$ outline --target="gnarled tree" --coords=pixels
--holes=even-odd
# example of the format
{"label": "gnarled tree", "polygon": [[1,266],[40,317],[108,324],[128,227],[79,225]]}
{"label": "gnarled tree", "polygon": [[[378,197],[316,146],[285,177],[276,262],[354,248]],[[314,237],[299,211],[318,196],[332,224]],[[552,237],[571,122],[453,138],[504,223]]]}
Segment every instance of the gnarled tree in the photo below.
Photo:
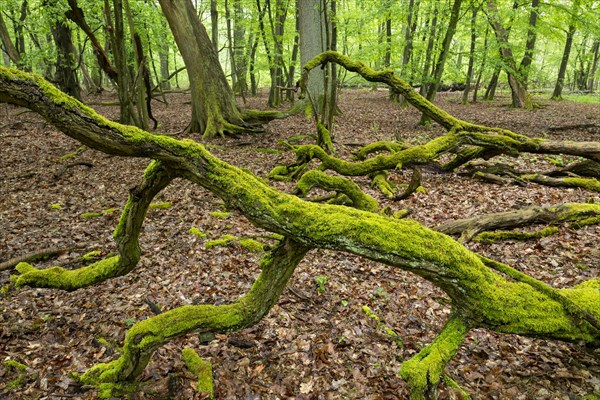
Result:
{"label": "gnarled tree", "polygon": [[[230,332],[257,323],[278,299],[295,268],[309,249],[320,248],[351,253],[414,273],[428,280],[446,292],[452,303],[452,313],[438,337],[402,366],[400,373],[412,389],[412,399],[426,398],[434,393],[443,376],[445,367],[456,352],[468,331],[477,327],[500,332],[567,341],[582,341],[594,346],[600,345],[600,279],[593,279],[570,288],[555,289],[508,266],[475,254],[450,237],[407,219],[395,219],[370,211],[337,205],[311,203],[273,188],[251,173],[221,161],[196,142],[148,133],[140,129],[111,122],[60,91],[36,75],[0,67],[0,101],[27,107],[40,114],[69,136],[88,146],[112,155],[152,159],[139,186],[132,190],[114,235],[118,245],[119,255],[77,270],[54,268],[40,270],[23,262],[16,267],[20,273],[15,282],[18,287],[31,286],[73,290],[131,271],[136,265],[140,251],[137,243],[139,230],[150,200],[175,177],[182,177],[206,188],[223,199],[229,209],[237,209],[256,225],[283,236],[280,244],[263,258],[261,273],[247,294],[231,304],[219,305],[193,305],[176,308],[135,324],[126,336],[121,356],[110,363],[93,366],[79,378],[84,383],[99,386],[101,398],[116,395],[122,386],[139,378],[154,351],[173,338],[192,332]],[[466,137],[468,143],[481,144],[486,134],[503,138],[506,143],[535,147],[520,136],[499,130],[479,128],[451,117],[415,94],[408,84],[386,72],[376,76],[382,79],[393,79],[407,99],[415,101],[419,109],[452,129],[452,136],[435,140],[441,143]],[[362,65],[328,52],[312,61],[311,66],[334,60],[353,71]],[[413,152],[413,162],[405,153],[397,162],[414,163],[431,156],[431,152],[418,149]],[[372,202],[355,197],[358,208],[372,209]],[[589,204],[589,208],[598,215],[600,204]]]}

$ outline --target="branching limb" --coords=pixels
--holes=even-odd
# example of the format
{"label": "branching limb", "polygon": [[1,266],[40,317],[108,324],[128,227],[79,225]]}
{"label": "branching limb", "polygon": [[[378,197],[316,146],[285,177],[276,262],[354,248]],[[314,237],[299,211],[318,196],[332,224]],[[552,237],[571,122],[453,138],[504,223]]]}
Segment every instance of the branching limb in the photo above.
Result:
{"label": "branching limb", "polygon": [[451,235],[463,235],[463,239],[468,241],[481,232],[503,229],[510,229],[537,224],[557,224],[570,223],[580,225],[588,225],[600,223],[600,204],[594,203],[568,203],[556,206],[534,206],[526,208],[477,216],[459,220],[452,221],[439,225],[433,229],[440,232]]}
{"label": "branching limb", "polygon": [[347,178],[330,176],[321,171],[315,170],[311,170],[302,175],[296,186],[296,194],[303,197],[307,195],[313,187],[318,187],[327,190],[345,194],[352,202],[352,206],[355,208],[368,211],[376,211],[378,207],[377,201],[370,196],[363,192],[361,188],[355,183]]}
{"label": "branching limb", "polygon": [[22,262],[15,267],[20,274],[17,278],[15,283],[17,287],[27,286],[52,288],[72,291],[101,282],[107,279],[125,275],[136,267],[140,257],[139,236],[146,213],[152,200],[161,190],[167,186],[176,175],[173,171],[168,170],[161,162],[155,161],[150,164],[146,170],[141,184],[131,190],[129,197],[113,235],[120,255],[95,262],[90,265],[73,270],[57,267],[40,270],[26,263]]}
{"label": "branching limb", "polygon": [[223,333],[236,331],[255,324],[262,319],[279,298],[294,270],[310,248],[288,239],[271,253],[264,257],[261,263],[261,273],[247,294],[234,303],[218,306],[208,305],[186,306],[167,311],[135,324],[127,333],[121,357],[107,364],[97,364],[79,378],[83,383],[99,386],[105,395],[111,395],[111,387],[118,383],[135,381],[142,373],[155,350],[172,339],[194,331],[202,333],[206,332]]}
{"label": "branching limb", "polygon": [[430,344],[424,348],[415,356],[401,365],[400,374],[404,380],[406,380],[411,390],[410,400],[419,400],[423,399],[436,398],[435,393],[443,375],[445,366],[453,358],[465,337],[468,332],[469,328],[459,315],[453,314],[448,321],[436,339]]}

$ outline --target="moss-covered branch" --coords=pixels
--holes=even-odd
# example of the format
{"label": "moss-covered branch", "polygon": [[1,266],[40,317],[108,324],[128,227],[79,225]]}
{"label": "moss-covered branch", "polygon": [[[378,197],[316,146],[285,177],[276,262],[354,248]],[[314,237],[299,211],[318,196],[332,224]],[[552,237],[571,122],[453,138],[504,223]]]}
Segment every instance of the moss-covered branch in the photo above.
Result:
{"label": "moss-covered branch", "polygon": [[209,305],[185,306],[167,311],[135,324],[127,333],[121,357],[107,364],[98,364],[81,376],[80,380],[84,383],[99,386],[101,397],[110,397],[119,382],[132,381],[138,378],[145,368],[155,350],[172,339],[194,331],[202,333],[206,332],[225,333],[239,330],[256,324],[278,300],[294,270],[309,249],[305,246],[291,240],[287,240],[272,252],[264,257],[261,263],[261,272],[249,292],[234,303],[217,306]]}
{"label": "moss-covered branch", "polygon": [[415,356],[402,364],[400,371],[402,378],[407,381],[411,390],[410,400],[419,400],[433,398],[437,398],[436,393],[446,365],[454,356],[468,332],[468,325],[457,315],[453,315],[447,322],[442,331],[434,341],[423,349]]}
{"label": "moss-covered branch", "polygon": [[159,161],[154,161],[146,169],[142,182],[130,191],[129,197],[113,235],[120,255],[98,261],[90,265],[73,270],[65,269],[61,267],[54,267],[47,269],[38,269],[27,263],[22,262],[15,267],[20,274],[17,278],[15,283],[17,287],[27,286],[52,288],[70,291],[75,290],[98,283],[107,279],[125,275],[135,268],[140,258],[139,236],[146,213],[154,197],[171,182],[177,173],[168,169]]}
{"label": "moss-covered branch", "polygon": [[[221,161],[197,143],[149,133],[108,121],[80,103],[66,96],[37,76],[0,67],[0,100],[29,107],[59,127],[63,132],[89,146],[111,154],[151,158],[159,161],[164,168],[206,188],[222,198],[229,209],[237,209],[256,225],[289,238],[285,245],[264,262],[261,274],[248,294],[234,303],[221,306],[187,306],[165,312],[135,325],[126,336],[123,355],[112,363],[98,365],[83,375],[83,381],[90,383],[111,383],[135,379],[140,375],[154,350],[172,338],[193,331],[229,332],[256,323],[278,298],[294,268],[308,248],[316,247],[351,253],[414,273],[430,281],[447,293],[461,320],[452,319],[440,340],[446,343],[440,349],[456,348],[462,337],[461,331],[467,326],[491,329],[500,332],[571,341],[581,341],[600,346],[600,331],[586,320],[573,324],[573,311],[560,299],[527,283],[508,280],[489,266],[479,257],[447,235],[429,229],[410,219],[398,220],[374,213],[341,206],[311,203],[276,190],[251,173]],[[600,280],[596,279],[559,291],[583,312],[589,314],[597,321],[600,317]],[[443,148],[446,141],[460,139],[461,133],[456,131],[434,140],[433,148],[409,149],[399,152],[401,161],[411,151],[425,158]],[[520,136],[502,133],[503,144],[522,143]],[[424,363],[438,351],[432,348],[423,358]],[[444,350],[437,358],[446,359],[451,352]],[[480,142],[486,138],[475,138]]]}
{"label": "moss-covered branch", "polygon": [[296,186],[296,193],[302,196],[306,196],[312,188],[317,187],[327,190],[345,194],[352,201],[352,206],[358,209],[369,211],[376,211],[378,207],[377,201],[370,196],[363,192],[361,188],[355,183],[346,178],[329,176],[321,171],[315,170],[311,170],[304,174],[298,182]]}
{"label": "moss-covered branch", "polygon": [[568,203],[556,206],[534,206],[526,208],[477,216],[459,220],[452,221],[439,225],[433,229],[451,235],[462,235],[463,240],[468,241],[481,232],[511,229],[537,224],[559,224],[572,223],[580,226],[600,223],[600,204],[594,203]]}

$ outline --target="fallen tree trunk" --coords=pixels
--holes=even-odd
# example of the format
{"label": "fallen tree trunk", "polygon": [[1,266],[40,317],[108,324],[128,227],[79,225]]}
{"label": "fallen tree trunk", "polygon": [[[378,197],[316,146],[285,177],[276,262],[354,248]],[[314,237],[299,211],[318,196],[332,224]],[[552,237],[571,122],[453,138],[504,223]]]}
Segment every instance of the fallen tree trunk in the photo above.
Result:
{"label": "fallen tree trunk", "polygon": [[309,248],[320,248],[348,252],[417,274],[431,282],[447,293],[453,304],[453,314],[438,339],[402,367],[415,398],[422,398],[439,384],[442,372],[470,328],[484,328],[498,332],[569,341],[582,341],[594,346],[600,345],[600,331],[595,322],[600,316],[600,279],[593,279],[567,289],[554,289],[530,277],[519,281],[509,280],[495,270],[502,267],[473,253],[447,235],[434,231],[408,219],[399,220],[370,212],[342,206],[310,203],[272,188],[253,174],[221,161],[196,142],[158,135],[107,120],[77,101],[65,95],[38,76],[0,67],[0,101],[29,107],[57,126],[64,133],[86,145],[109,154],[153,159],[145,174],[141,185],[132,192],[115,233],[120,256],[73,271],[38,270],[31,266],[21,267],[16,286],[43,286],[71,290],[129,272],[139,261],[138,236],[148,202],[177,175],[204,187],[222,198],[229,209],[237,209],[256,225],[288,238],[284,244],[263,258],[262,272],[250,291],[237,302],[221,306],[201,305],[176,308],[135,324],[127,334],[121,356],[113,362],[94,366],[80,378],[85,383],[97,385],[103,398],[113,395],[121,383],[138,379],[154,351],[169,340],[193,331],[229,332],[257,323],[277,299],[294,269]]}

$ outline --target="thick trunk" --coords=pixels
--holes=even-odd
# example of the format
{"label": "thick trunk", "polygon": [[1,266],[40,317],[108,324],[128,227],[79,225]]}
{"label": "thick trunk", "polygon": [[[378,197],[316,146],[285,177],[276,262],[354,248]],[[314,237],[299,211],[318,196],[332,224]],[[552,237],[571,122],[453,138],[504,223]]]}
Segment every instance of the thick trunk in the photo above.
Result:
{"label": "thick trunk", "polygon": [[172,31],[185,63],[190,81],[190,86],[192,98],[192,118],[189,129],[192,132],[202,132],[205,139],[220,135],[242,131],[243,119],[235,101],[235,98],[219,62],[217,53],[210,40],[205,28],[199,20],[191,0],[160,0],[160,5]]}
{"label": "thick trunk", "polygon": [[80,100],[81,100],[81,89],[75,66],[75,57],[77,53],[72,41],[71,30],[68,26],[61,21],[58,21],[52,24],[52,34],[57,47],[57,57],[56,74],[55,78],[60,88],[66,93]]}
{"label": "thick trunk", "polygon": [[[326,40],[323,31],[322,14],[324,11],[324,5],[322,0],[298,0],[299,35],[300,37],[300,54],[301,64],[304,65],[317,55],[326,50]],[[309,80],[309,85],[307,89],[314,100],[317,108],[320,108],[320,104],[324,94],[324,90],[325,70],[313,70]]]}

